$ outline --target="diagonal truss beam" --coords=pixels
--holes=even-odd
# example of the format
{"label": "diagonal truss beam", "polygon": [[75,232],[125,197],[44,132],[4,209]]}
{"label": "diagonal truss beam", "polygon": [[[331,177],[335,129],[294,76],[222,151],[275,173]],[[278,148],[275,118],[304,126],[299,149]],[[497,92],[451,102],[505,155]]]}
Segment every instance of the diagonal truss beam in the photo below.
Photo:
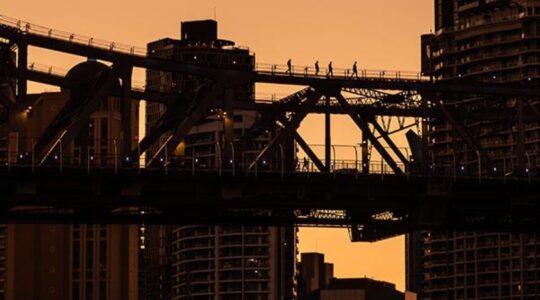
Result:
{"label": "diagonal truss beam", "polygon": [[259,154],[251,164],[250,163],[249,169],[252,169],[259,161],[264,159],[275,152],[275,151],[283,141],[297,130],[299,126],[302,121],[307,115],[310,110],[314,107],[321,97],[322,95],[319,91],[315,90],[307,95],[307,99],[298,106],[297,110],[288,124],[283,124],[286,125],[272,140]]}
{"label": "diagonal truss beam", "polygon": [[188,133],[193,127],[207,116],[207,112],[211,105],[215,100],[218,95],[223,93],[224,89],[223,85],[220,83],[216,83],[211,86],[202,88],[194,99],[191,105],[186,112],[186,117],[182,119],[178,127],[174,129],[172,135],[168,137],[166,141],[156,152],[153,157],[149,160],[148,165],[152,163],[157,156],[164,150],[166,146],[170,153],[174,150],[181,141],[184,140]]}
{"label": "diagonal truss beam", "polygon": [[155,143],[156,143],[161,136],[168,131],[172,131],[180,125],[183,119],[187,117],[187,113],[190,106],[194,104],[195,99],[197,99],[199,93],[204,86],[199,86],[195,88],[184,92],[177,96],[177,98],[173,105],[167,105],[165,113],[161,115],[154,126],[149,130],[145,136],[139,143],[137,148],[132,149],[129,157],[136,157],[144,153]]}
{"label": "diagonal truss beam", "polygon": [[336,97],[338,101],[343,108],[349,115],[362,132],[376,149],[382,157],[396,174],[402,174],[403,172],[398,166],[392,157],[386,150],[378,140],[372,133],[369,128],[368,123],[358,115],[352,107],[348,104],[346,100],[341,93],[337,93]]}
{"label": "diagonal truss beam", "polygon": [[324,172],[326,169],[326,167],[312,150],[311,148],[305,141],[299,133],[295,130],[293,134],[294,134],[294,138],[298,144],[313,162],[317,168],[320,172]]}
{"label": "diagonal truss beam", "polygon": [[267,130],[271,130],[275,129],[275,121],[283,119],[288,109],[287,106],[295,105],[295,102],[300,100],[314,90],[310,86],[287,96],[277,101],[271,103],[265,110],[261,111],[260,118],[254,122],[249,129],[242,137],[240,141],[240,145],[246,145],[253,139],[260,135],[263,131]]}
{"label": "diagonal truss beam", "polygon": [[[43,152],[44,156],[41,161],[42,164],[51,152],[60,142],[65,145],[75,138],[88,123],[91,115],[99,108],[100,103],[106,100],[117,79],[117,68],[113,64],[113,67],[103,71],[93,80],[87,84],[88,92],[77,91],[77,93],[72,93],[72,97],[68,101],[53,121],[48,126],[40,137],[36,148],[36,152]],[[81,102],[79,97],[83,97]]]}
{"label": "diagonal truss beam", "polygon": [[444,117],[456,131],[465,143],[473,150],[477,152],[480,157],[480,159],[484,161],[489,169],[493,169],[493,164],[491,160],[484,150],[478,145],[470,135],[454,118],[448,109],[444,105],[441,101],[435,101],[437,107],[441,112]]}
{"label": "diagonal truss beam", "polygon": [[370,122],[379,133],[380,135],[398,157],[405,166],[407,166],[409,162],[408,163],[408,158],[406,158],[400,150],[395,144],[389,136],[389,133],[381,127],[379,123],[377,122],[375,118],[373,118]]}

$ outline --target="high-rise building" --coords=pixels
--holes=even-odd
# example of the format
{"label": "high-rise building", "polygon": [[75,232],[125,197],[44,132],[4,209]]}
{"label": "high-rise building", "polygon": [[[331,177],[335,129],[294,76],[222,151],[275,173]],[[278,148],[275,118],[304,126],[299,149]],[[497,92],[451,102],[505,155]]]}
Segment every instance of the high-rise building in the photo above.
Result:
{"label": "high-rise building", "polygon": [[333,264],[331,263],[325,262],[324,254],[320,253],[301,253],[301,260],[299,264],[299,272],[298,276],[299,290],[299,299],[313,299],[314,295],[318,293],[322,289],[329,284],[331,278],[333,278]]}
{"label": "high-rise building", "polygon": [[[141,251],[141,259],[148,268],[145,272],[148,299],[213,299],[295,299],[296,242],[296,231],[293,227],[283,228],[263,226],[152,226],[146,228],[145,249]],[[148,53],[153,56],[185,63],[215,66],[224,66],[251,71],[255,65],[255,56],[247,49],[235,46],[234,42],[217,39],[217,22],[210,20],[203,21],[183,22],[181,28],[181,39],[162,39],[148,44]],[[221,148],[225,154],[258,118],[257,113],[237,110],[230,112],[216,111],[194,127],[175,150],[175,161],[184,160],[198,169],[215,169],[218,163],[222,162],[216,149]],[[167,92],[186,92],[205,82],[202,78],[189,75],[148,70],[146,88]],[[236,87],[226,92],[235,101],[254,101],[254,84],[248,84]],[[165,106],[150,102],[147,106],[147,132],[151,131],[166,110]],[[163,153],[156,153],[167,139],[167,132],[145,153],[149,161]],[[270,139],[272,132],[267,132],[254,143],[261,146]],[[251,152],[243,150],[242,162],[250,159]],[[151,266],[150,261],[159,262],[159,266]],[[232,130],[226,133],[226,122]],[[224,99],[226,95],[217,95],[218,99]]]}
{"label": "high-rise building", "polygon": [[[131,225],[80,224],[66,225],[50,224],[9,224],[3,226],[0,232],[0,269],[2,277],[0,288],[4,291],[2,299],[53,299],[110,300],[137,299],[138,247],[138,227]],[[91,167],[98,167],[108,164],[112,164],[115,140],[121,140],[121,103],[119,99],[110,97],[100,105],[99,110],[92,114],[88,126],[88,152]],[[30,103],[35,103],[24,112],[24,131],[8,139],[9,148],[16,151],[20,145],[29,149],[37,142],[36,138],[44,131],[68,100],[70,93],[66,91],[29,95]],[[60,157],[66,165],[82,164],[81,143],[78,138],[65,147]],[[132,122],[132,132],[138,132],[138,104],[134,100],[131,105]],[[71,72],[79,72],[88,68],[99,67],[97,62],[86,62],[75,67]],[[10,154],[16,159],[29,153],[21,152]],[[121,148],[121,142],[116,146]]]}
{"label": "high-rise building", "polygon": [[294,262],[286,259],[294,247],[289,228],[283,228],[260,226],[185,226],[172,229],[172,283],[173,299],[293,299],[292,283]]}
{"label": "high-rise building", "polygon": [[[436,81],[458,81],[509,82],[536,85],[540,78],[540,45],[537,40],[540,35],[540,3],[532,0],[435,0],[435,33],[422,37],[423,73],[432,75]],[[535,299],[540,297],[539,237],[534,234],[461,232],[425,233],[420,241],[422,248],[423,297],[427,299]],[[492,97],[479,99],[467,99],[458,105],[464,109],[473,111],[478,104],[489,105],[507,115],[516,114],[516,121],[484,120],[461,124],[486,152],[498,170],[524,174],[533,170],[539,163],[539,122],[519,122],[520,114],[525,108],[522,99]],[[430,125],[431,154],[435,163],[454,164],[454,170],[459,167],[458,171],[473,172],[471,165],[478,164],[478,156],[459,139],[449,124],[435,120]],[[417,286],[421,284],[416,275],[418,270],[407,270],[408,282]],[[411,256],[409,268],[421,265]],[[411,251],[412,256],[416,256],[418,252]]]}

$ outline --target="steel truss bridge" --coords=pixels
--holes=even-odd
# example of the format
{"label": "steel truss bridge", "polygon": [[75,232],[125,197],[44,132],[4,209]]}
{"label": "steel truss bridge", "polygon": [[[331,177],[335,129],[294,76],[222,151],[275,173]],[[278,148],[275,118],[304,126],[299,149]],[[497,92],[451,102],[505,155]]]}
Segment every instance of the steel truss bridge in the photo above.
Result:
{"label": "steel truss bridge", "polygon": [[[0,15],[1,86],[0,95],[0,122],[12,132],[24,132],[19,116],[35,105],[27,94],[27,82],[32,81],[69,89],[72,96],[46,129],[30,143],[19,137],[14,143],[9,137],[0,173],[0,219],[13,222],[51,222],[224,223],[323,226],[348,226],[354,241],[372,241],[419,229],[506,230],[530,230],[540,223],[539,182],[526,158],[522,140],[516,149],[519,164],[507,168],[493,159],[464,124],[468,122],[487,122],[517,125],[519,136],[524,136],[524,123],[540,121],[540,110],[537,106],[540,90],[534,84],[465,81],[435,82],[416,73],[362,70],[356,74],[337,69],[331,74],[317,74],[308,67],[289,69],[276,65],[260,65],[247,69],[230,65],[188,64],[157,58],[138,48],[54,30]],[[110,95],[122,100],[122,139],[118,141],[120,150],[102,167],[95,167],[88,149],[83,147],[76,164],[61,151],[80,136],[90,117]],[[196,124],[218,111],[225,120],[240,110],[257,112],[259,117],[244,136],[235,139],[233,122],[224,122],[224,140],[216,143],[217,165],[210,169],[197,166],[195,157],[181,160],[170,154]],[[344,167],[337,167],[332,154],[330,115],[349,115],[362,132],[360,157]],[[36,47],[108,62],[83,79],[28,61],[28,47]],[[430,151],[430,125],[435,122],[450,124],[456,140],[479,158],[475,166],[436,161]],[[190,75],[200,79],[197,87],[177,93],[163,93],[156,89],[132,86],[133,68]],[[163,103],[167,110],[144,138],[134,144],[130,104],[134,99]],[[324,158],[320,159],[296,130],[308,114],[325,114],[325,133]],[[279,99],[236,99],[234,87],[256,83],[299,86],[298,91]],[[276,132],[253,158],[246,161],[241,153],[253,150],[253,140],[266,131]],[[300,167],[288,150],[293,141],[306,153],[313,167]],[[140,165],[141,156],[161,138],[166,140],[144,167]],[[405,150],[395,142],[394,135],[418,126],[418,132],[406,132],[410,147]],[[504,101],[509,98],[517,99],[519,109],[508,109]]]}

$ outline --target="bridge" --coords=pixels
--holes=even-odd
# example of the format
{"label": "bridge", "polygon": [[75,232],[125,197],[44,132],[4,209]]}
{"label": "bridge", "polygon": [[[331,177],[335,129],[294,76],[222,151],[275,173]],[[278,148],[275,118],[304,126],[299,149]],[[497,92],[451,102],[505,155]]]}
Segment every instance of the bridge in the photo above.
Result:
{"label": "bridge", "polygon": [[[323,70],[319,72],[310,67],[258,64],[251,68],[233,64],[181,63],[156,57],[143,49],[51,29],[0,15],[1,66],[0,121],[16,133],[22,131],[20,116],[30,111],[35,104],[27,94],[28,80],[69,89],[74,94],[40,136],[8,138],[8,148],[2,160],[0,187],[5,200],[0,207],[0,219],[13,222],[38,221],[221,223],[296,224],[310,226],[350,226],[353,239],[372,241],[419,229],[522,230],[534,228],[540,220],[536,174],[520,139],[516,148],[517,164],[507,165],[507,160],[494,159],[464,124],[468,122],[517,123],[518,136],[524,136],[524,123],[540,121],[540,110],[537,106],[540,90],[531,83],[501,83],[496,77],[492,82],[435,81],[415,72],[359,70],[357,75],[346,69]],[[122,138],[114,141],[119,150],[111,157],[102,158],[109,163],[98,167],[93,163],[94,157],[86,147],[76,160],[62,151],[77,137],[101,102],[111,95],[122,100]],[[194,126],[212,114],[227,119],[237,110],[258,112],[259,117],[243,136],[235,138],[230,124],[224,122],[224,139],[216,144],[216,162],[212,167],[198,165],[196,156],[180,158],[171,154]],[[28,47],[36,47],[101,61],[90,76],[81,77],[54,67],[28,61]],[[340,164],[331,141],[329,117],[334,114],[348,115],[363,133],[354,149],[355,160]],[[169,93],[143,86],[133,86],[133,68],[190,75],[199,78],[200,84],[179,93]],[[167,110],[144,138],[134,142],[129,104],[134,98],[164,104]],[[476,160],[462,160],[453,153],[453,160],[436,161],[430,136],[435,124],[448,124],[456,138]],[[325,114],[324,158],[320,158],[297,131],[307,114]],[[234,87],[257,83],[299,86],[298,92],[275,99],[263,99],[254,94],[249,100],[233,97]],[[254,150],[252,140],[267,130],[276,132],[263,148]],[[309,159],[309,166],[302,166],[289,149],[294,141]],[[141,158],[160,138],[166,140],[150,159]],[[403,149],[393,137],[406,131],[410,148]],[[504,101],[509,98],[517,99],[521,108],[509,110]],[[250,159],[243,155],[246,151],[256,152]]]}

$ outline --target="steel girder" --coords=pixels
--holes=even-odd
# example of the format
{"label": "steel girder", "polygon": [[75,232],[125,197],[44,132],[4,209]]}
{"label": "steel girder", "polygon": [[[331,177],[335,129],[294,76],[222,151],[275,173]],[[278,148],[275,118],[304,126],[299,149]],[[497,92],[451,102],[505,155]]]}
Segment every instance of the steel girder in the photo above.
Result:
{"label": "steel girder", "polygon": [[[166,106],[166,111],[159,119],[154,126],[139,143],[139,145],[131,150],[129,157],[138,157],[144,153],[166,132],[173,131],[180,126],[185,119],[188,118],[191,110],[197,107],[197,101],[203,99],[209,88],[209,84],[203,84],[191,90],[187,90],[176,96],[176,101]],[[135,158],[133,162],[137,161]]]}
{"label": "steel girder", "polygon": [[168,153],[174,153],[174,150],[178,145],[188,134],[191,129],[208,115],[207,113],[212,104],[215,100],[217,96],[222,95],[225,87],[219,81],[208,86],[204,86],[198,91],[196,96],[187,109],[184,114],[184,118],[178,119],[179,122],[176,127],[171,130],[171,134],[159,148],[151,159],[146,163],[149,165],[167,148]]}
{"label": "steel girder", "polygon": [[294,134],[294,139],[306,154],[313,162],[319,171],[323,172],[326,171],[326,167],[320,160],[310,147],[297,131],[295,131]]}
{"label": "steel girder", "polygon": [[42,157],[41,163],[43,163],[54,149],[60,142],[64,146],[69,144],[83,129],[87,130],[88,123],[92,114],[99,108],[100,103],[107,100],[111,90],[117,82],[118,78],[118,69],[113,64],[112,68],[108,68],[100,72],[96,77],[85,83],[80,88],[72,92],[71,96],[59,113],[40,136],[35,148],[36,153],[41,153]]}
{"label": "steel girder", "polygon": [[259,111],[260,114],[257,120],[255,121],[241,138],[239,142],[240,146],[244,149],[247,149],[252,140],[259,136],[266,131],[274,131],[276,128],[276,121],[285,117],[287,112],[291,109],[296,109],[301,102],[307,95],[313,91],[312,87],[308,87],[281,99],[268,105],[263,110]]}
{"label": "steel girder", "polygon": [[406,158],[401,151],[395,144],[391,138],[389,136],[389,132],[382,128],[379,124],[375,119],[371,119],[369,122],[373,125],[375,130],[379,133],[380,137],[387,143],[392,150],[398,157],[405,166],[407,166],[409,162],[408,161],[409,158]]}
{"label": "steel girder", "polygon": [[353,108],[349,105],[344,97],[339,93],[335,96],[342,106],[347,112],[351,118],[360,129],[370,142],[376,149],[382,157],[396,174],[402,174],[403,172],[398,166],[392,157],[381,144],[378,140],[373,134],[370,130],[367,121],[355,112]]}
{"label": "steel girder", "polygon": [[280,145],[292,134],[296,131],[302,121],[307,115],[310,109],[314,107],[319,99],[323,96],[317,89],[312,90],[305,96],[307,99],[299,104],[297,109],[291,116],[289,122],[270,142],[257,156],[254,161],[250,164],[249,168],[252,169],[259,161],[264,159],[273,154]]}

